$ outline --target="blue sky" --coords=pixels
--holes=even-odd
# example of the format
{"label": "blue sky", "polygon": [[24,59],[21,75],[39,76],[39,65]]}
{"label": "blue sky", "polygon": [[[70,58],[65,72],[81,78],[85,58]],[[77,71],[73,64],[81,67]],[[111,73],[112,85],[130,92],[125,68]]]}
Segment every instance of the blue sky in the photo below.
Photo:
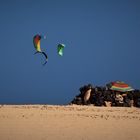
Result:
{"label": "blue sky", "polygon": [[[6,0],[0,0],[0,40],[1,44],[0,59],[0,103],[17,104],[41,103],[52,104],[68,104],[79,92],[79,88],[84,85],[90,83],[94,85],[103,86],[111,81],[121,80],[129,84],[134,88],[140,89],[140,80],[139,76],[140,68],[140,54],[139,56],[140,48],[140,0],[58,0],[12,0],[14,1]],[[40,55],[34,55],[35,52],[32,39],[35,34],[39,34],[46,35],[46,39],[42,40],[41,45],[42,49],[48,54],[49,59],[46,66],[41,66],[44,61],[44,57]],[[56,48],[58,43],[64,43],[66,46],[63,57],[58,57]]]}

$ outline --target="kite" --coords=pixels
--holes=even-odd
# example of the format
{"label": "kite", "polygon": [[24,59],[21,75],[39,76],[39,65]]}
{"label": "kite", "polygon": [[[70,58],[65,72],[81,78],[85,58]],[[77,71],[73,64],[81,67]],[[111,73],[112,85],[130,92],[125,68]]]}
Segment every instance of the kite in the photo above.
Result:
{"label": "kite", "polygon": [[[42,65],[45,65],[47,63],[48,59],[48,57],[46,53],[42,51],[40,45],[40,41],[43,37],[43,36],[37,34],[37,36],[36,34],[33,38],[33,41],[34,47],[36,50],[35,54],[40,53],[44,55],[46,59],[46,62]],[[44,38],[45,40],[46,36],[44,36]]]}
{"label": "kite", "polygon": [[57,51],[60,56],[63,56],[63,50],[65,46],[64,44],[58,44],[57,49]]}

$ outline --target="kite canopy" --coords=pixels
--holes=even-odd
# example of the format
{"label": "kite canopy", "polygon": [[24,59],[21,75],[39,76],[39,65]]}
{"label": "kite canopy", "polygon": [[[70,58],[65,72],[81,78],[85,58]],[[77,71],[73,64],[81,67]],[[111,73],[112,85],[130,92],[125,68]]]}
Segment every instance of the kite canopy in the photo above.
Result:
{"label": "kite canopy", "polygon": [[33,43],[35,48],[37,52],[41,52],[40,42],[41,38],[41,36],[37,34],[37,36],[36,34],[33,38]]}
{"label": "kite canopy", "polygon": [[125,83],[121,81],[114,81],[116,82],[112,82],[106,85],[112,90],[117,90],[115,91],[125,92],[134,90],[132,87]]}
{"label": "kite canopy", "polygon": [[59,55],[62,56],[63,56],[63,50],[65,47],[65,45],[63,44],[58,44],[57,49]]}

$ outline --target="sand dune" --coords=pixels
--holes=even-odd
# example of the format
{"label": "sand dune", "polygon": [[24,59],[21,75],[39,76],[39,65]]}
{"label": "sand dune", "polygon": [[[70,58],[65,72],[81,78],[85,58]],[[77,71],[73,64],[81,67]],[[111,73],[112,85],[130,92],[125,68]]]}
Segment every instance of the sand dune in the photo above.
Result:
{"label": "sand dune", "polygon": [[0,105],[0,140],[95,140],[136,140],[140,140],[140,135],[139,131],[140,125],[140,109],[135,107],[131,108],[111,107],[105,107],[85,106],[69,105],[71,106],[36,105]]}

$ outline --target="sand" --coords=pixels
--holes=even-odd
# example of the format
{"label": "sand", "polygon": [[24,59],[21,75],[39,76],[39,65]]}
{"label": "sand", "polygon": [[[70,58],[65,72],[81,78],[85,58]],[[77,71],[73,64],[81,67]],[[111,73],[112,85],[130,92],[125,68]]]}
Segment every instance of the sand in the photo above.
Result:
{"label": "sand", "polygon": [[0,105],[0,140],[140,140],[140,109],[135,107],[131,108],[121,107],[105,107],[85,106],[71,105],[67,106],[49,105]]}

